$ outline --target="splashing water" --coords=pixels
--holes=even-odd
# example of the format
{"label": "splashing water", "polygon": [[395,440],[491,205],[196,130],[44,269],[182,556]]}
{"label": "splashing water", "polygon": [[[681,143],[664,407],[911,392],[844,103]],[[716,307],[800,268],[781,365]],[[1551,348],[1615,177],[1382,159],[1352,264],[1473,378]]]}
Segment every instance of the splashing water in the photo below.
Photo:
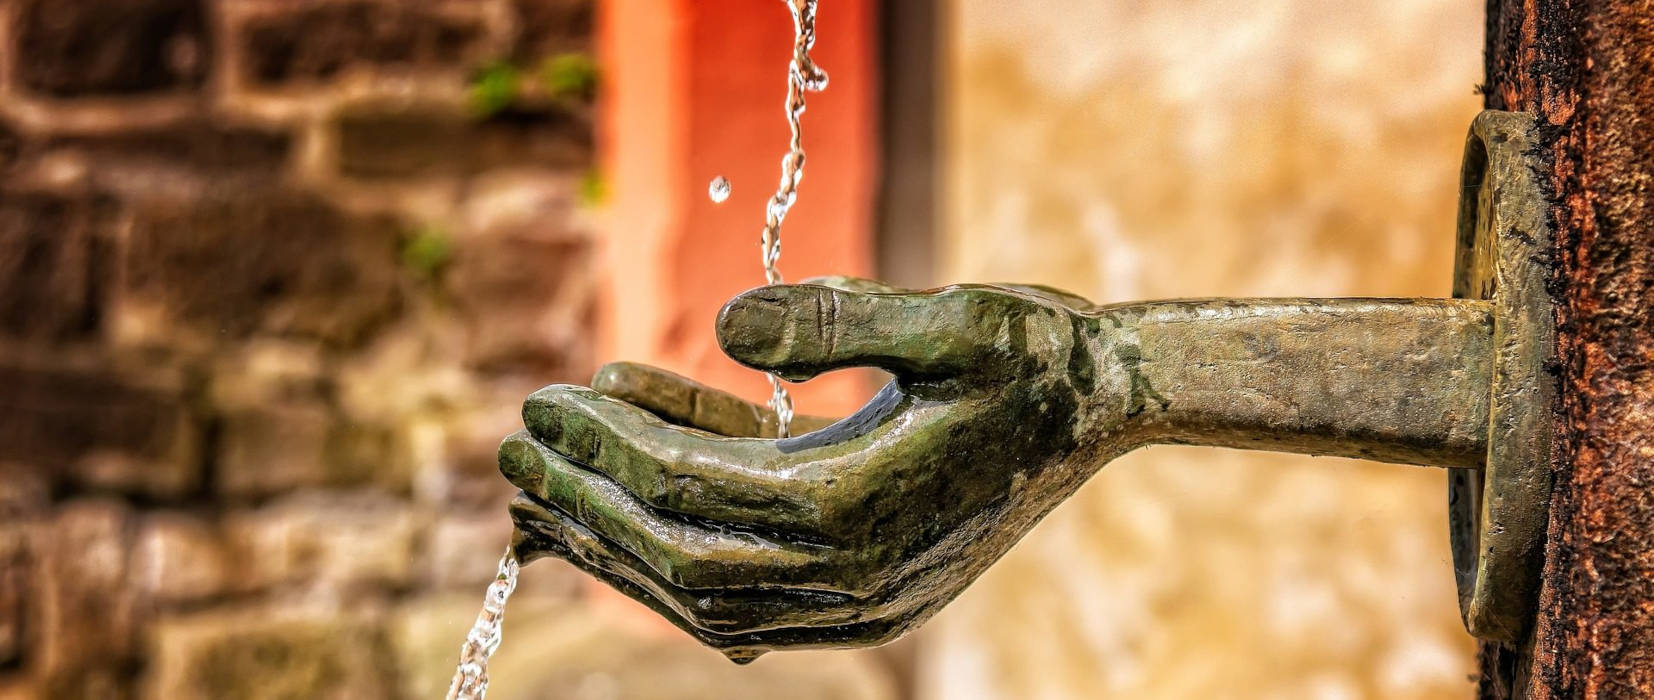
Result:
{"label": "splashing water", "polygon": [[[803,175],[805,153],[802,144],[801,116],[805,110],[805,91],[823,91],[828,83],[828,75],[814,63],[808,53],[815,45],[817,0],[785,0],[791,12],[795,30],[793,55],[788,68],[788,85],[785,104],[786,118],[790,131],[789,149],[781,162],[781,176],[778,188],[767,204],[765,223],[761,235],[762,261],[767,284],[780,284],[783,280],[777,266],[780,254],[780,234],[783,221],[796,200],[798,187]],[[788,437],[793,413],[793,404],[790,396],[777,375],[771,373],[766,376],[773,392],[768,404],[777,413],[778,437]]]}
{"label": "splashing water", "polygon": [[516,587],[520,564],[509,546],[499,562],[496,578],[488,587],[482,609],[461,648],[459,664],[445,700],[484,700],[489,685],[488,666],[489,658],[497,649],[501,641],[501,628],[506,603]]}

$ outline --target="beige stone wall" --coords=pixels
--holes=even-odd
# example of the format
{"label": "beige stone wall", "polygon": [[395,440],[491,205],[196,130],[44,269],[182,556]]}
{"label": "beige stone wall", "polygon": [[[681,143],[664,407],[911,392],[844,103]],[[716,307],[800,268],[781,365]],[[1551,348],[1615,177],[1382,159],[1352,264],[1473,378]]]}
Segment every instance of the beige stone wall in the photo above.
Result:
{"label": "beige stone wall", "polygon": [[[1045,282],[1107,301],[1180,296],[1444,296],[1449,287],[1458,149],[1479,101],[1472,89],[1480,74],[1481,4],[1467,0],[1184,2],[960,0],[953,7],[947,101],[944,280]],[[1457,622],[1446,532],[1444,475],[1440,471],[1328,459],[1183,448],[1154,448],[1108,466],[920,635],[920,691],[927,698],[1457,698],[1469,696],[1472,644]]]}

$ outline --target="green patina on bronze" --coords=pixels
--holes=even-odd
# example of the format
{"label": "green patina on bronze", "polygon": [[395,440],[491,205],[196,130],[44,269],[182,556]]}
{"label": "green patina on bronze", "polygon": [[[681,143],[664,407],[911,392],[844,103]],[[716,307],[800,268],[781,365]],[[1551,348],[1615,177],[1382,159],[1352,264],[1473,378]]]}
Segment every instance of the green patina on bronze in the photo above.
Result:
{"label": "green patina on bronze", "polygon": [[558,555],[653,608],[701,641],[743,662],[772,649],[874,645],[891,640],[935,614],[1101,466],[1132,449],[1155,444],[1185,444],[1282,451],[1480,470],[1486,458],[1499,369],[1497,303],[1479,299],[1207,299],[1100,305],[1043,287],[971,285],[924,291],[897,290],[866,281],[837,278],[749,290],[726,305],[717,322],[724,351],[743,364],[799,381],[839,368],[872,365],[895,376],[865,408],[842,420],[798,418],[799,437],[777,440],[768,410],[664,371],[635,364],[612,364],[599,372],[591,388],[552,385],[530,396],[522,410],[526,428],[501,444],[500,469],[524,493],[510,505],[522,560]]}

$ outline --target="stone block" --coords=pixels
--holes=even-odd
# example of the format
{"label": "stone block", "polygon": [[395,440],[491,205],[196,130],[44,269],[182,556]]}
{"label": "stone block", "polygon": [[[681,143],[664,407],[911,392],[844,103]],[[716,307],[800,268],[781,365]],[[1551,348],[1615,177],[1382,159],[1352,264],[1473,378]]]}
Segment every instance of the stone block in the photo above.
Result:
{"label": "stone block", "polygon": [[242,81],[259,86],[311,84],[336,78],[350,71],[468,69],[494,51],[491,28],[479,7],[483,3],[436,0],[346,0],[316,3],[292,3],[276,11],[262,11],[243,18],[233,40],[241,52]]}
{"label": "stone block", "polygon": [[112,192],[124,198],[154,196],[189,199],[208,189],[247,188],[267,188],[287,172],[288,158],[294,140],[291,133],[281,129],[234,125],[199,117],[179,122],[82,134],[62,135],[45,140],[42,149],[48,158],[72,158],[86,166],[88,178],[99,191]]}
{"label": "stone block", "polygon": [[[136,592],[129,584],[128,550],[132,541],[131,513],[124,505],[111,501],[91,500],[67,503],[39,533],[32,552],[38,564],[28,585],[32,595],[31,606],[29,665],[34,673],[56,688],[82,695],[79,690],[103,683],[99,679],[104,673],[124,668],[134,658]],[[60,692],[51,697],[69,697],[72,693]]]}
{"label": "stone block", "polygon": [[229,574],[223,542],[211,523],[202,518],[184,513],[163,511],[144,516],[138,526],[130,564],[132,585],[142,592],[144,599],[163,604],[186,602],[217,595],[226,589],[226,581]]}
{"label": "stone block", "polygon": [[0,462],[0,525],[20,523],[41,516],[52,504],[51,489],[45,471],[22,464]]}
{"label": "stone block", "polygon": [[54,96],[109,95],[159,92],[193,88],[202,84],[212,59],[212,46],[206,31],[207,13],[204,0],[124,0],[114,3],[101,0],[19,0],[16,29],[16,50],[12,53],[18,81],[27,89]]}
{"label": "stone block", "polygon": [[538,111],[507,111],[483,119],[449,105],[404,104],[355,104],[337,116],[340,172],[352,178],[371,179],[469,175],[493,169],[512,167],[558,168],[584,168],[592,161],[592,130],[589,116],[578,108],[549,105]]}
{"label": "stone block", "polygon": [[466,239],[458,247],[446,282],[467,327],[467,364],[483,371],[529,373],[546,384],[557,381],[586,382],[592,369],[589,329],[595,324],[596,277],[588,272],[594,255],[590,242],[578,237],[548,237],[516,232]]}
{"label": "stone block", "polygon": [[19,664],[27,646],[27,614],[28,590],[33,564],[29,555],[28,541],[31,524],[15,519],[0,519],[0,669]]}
{"label": "stone block", "polygon": [[0,335],[26,339],[53,341],[89,338],[98,332],[104,313],[103,293],[112,269],[108,232],[113,214],[112,203],[100,197],[0,191]]}
{"label": "stone block", "polygon": [[399,494],[405,494],[410,486],[410,456],[405,445],[401,427],[347,420],[335,423],[329,432],[326,447],[327,464],[335,482],[370,484],[383,491]]}
{"label": "stone block", "polygon": [[225,409],[221,423],[216,484],[221,495],[246,498],[274,495],[308,487],[328,486],[333,487],[374,484],[396,491],[405,490],[408,480],[407,460],[392,428],[349,421],[324,404],[296,401]]}
{"label": "stone block", "polygon": [[292,145],[292,134],[284,130],[250,126],[240,126],[197,118],[160,127],[149,126],[106,133],[62,135],[46,140],[48,147],[74,149],[96,161],[130,161],[153,166],[181,166],[213,172],[248,170],[272,171],[279,169]]}
{"label": "stone block", "polygon": [[299,610],[275,607],[211,611],[161,619],[154,625],[152,654],[143,697],[159,700],[216,700],[230,698],[241,700],[370,700],[391,698],[394,685],[390,647],[379,622],[371,613]]}
{"label": "stone block", "polygon": [[512,4],[517,18],[518,33],[513,57],[521,63],[533,63],[548,56],[565,52],[586,50],[590,46],[595,12],[595,2],[591,0],[513,0]]}
{"label": "stone block", "polygon": [[0,463],[0,670],[19,664],[27,645],[27,605],[34,564],[30,550],[31,538],[38,528],[38,522],[51,506],[50,490],[46,480],[37,470]]}
{"label": "stone block", "polygon": [[415,498],[444,512],[453,513],[471,511],[499,513],[518,490],[501,477],[497,463],[498,448],[501,438],[523,428],[520,408],[523,398],[545,384],[506,377],[472,397],[473,410],[442,423],[440,438],[432,442],[439,446],[442,458],[425,462],[415,480]]}
{"label": "stone block", "polygon": [[301,404],[280,404],[227,411],[221,421],[215,484],[222,495],[247,497],[279,493],[306,486],[324,485],[331,481],[326,456],[326,440],[334,418],[321,406]]}
{"label": "stone block", "polygon": [[285,586],[320,587],[335,589],[353,587],[401,587],[411,580],[422,521],[408,505],[390,498],[368,494],[339,495],[303,494],[255,510],[234,511],[225,517],[224,532],[237,571],[233,584],[244,589],[262,589]]}
{"label": "stone block", "polygon": [[502,507],[483,512],[442,517],[434,523],[427,534],[422,577],[431,588],[440,589],[482,591],[495,576],[498,560],[512,537],[512,524]]}
{"label": "stone block", "polygon": [[136,216],[127,257],[125,303],[145,307],[208,339],[232,340],[258,333],[314,338],[342,346],[359,342],[396,312],[400,299],[397,286],[398,224],[388,217],[351,215],[312,195],[278,189],[213,194],[184,204],[144,206]]}
{"label": "stone block", "polygon": [[315,401],[334,390],[330,375],[324,365],[324,351],[314,343],[273,339],[257,339],[214,355],[212,362],[212,380],[208,399],[216,406],[240,407]]}
{"label": "stone block", "polygon": [[201,431],[188,403],[182,378],[161,368],[143,375],[102,365],[57,367],[0,362],[0,385],[8,388],[0,394],[0,459],[55,479],[97,488],[168,497],[185,494],[197,486],[201,477],[198,447]]}

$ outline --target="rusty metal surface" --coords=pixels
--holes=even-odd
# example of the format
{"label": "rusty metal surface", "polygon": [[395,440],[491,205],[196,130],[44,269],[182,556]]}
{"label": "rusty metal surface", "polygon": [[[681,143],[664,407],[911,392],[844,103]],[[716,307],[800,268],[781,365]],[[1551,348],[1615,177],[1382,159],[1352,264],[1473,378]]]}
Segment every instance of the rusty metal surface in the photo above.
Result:
{"label": "rusty metal surface", "polygon": [[1554,481],[1539,609],[1534,633],[1517,646],[1484,646],[1482,698],[1654,698],[1654,504],[1649,486],[1654,478],[1654,390],[1654,248],[1654,130],[1648,126],[1654,106],[1654,27],[1654,1],[1574,2],[1559,0],[1496,0],[1488,4],[1486,101],[1490,108],[1531,111],[1541,116],[1539,156],[1557,230],[1552,288],[1558,300],[1561,409],[1555,418]]}

